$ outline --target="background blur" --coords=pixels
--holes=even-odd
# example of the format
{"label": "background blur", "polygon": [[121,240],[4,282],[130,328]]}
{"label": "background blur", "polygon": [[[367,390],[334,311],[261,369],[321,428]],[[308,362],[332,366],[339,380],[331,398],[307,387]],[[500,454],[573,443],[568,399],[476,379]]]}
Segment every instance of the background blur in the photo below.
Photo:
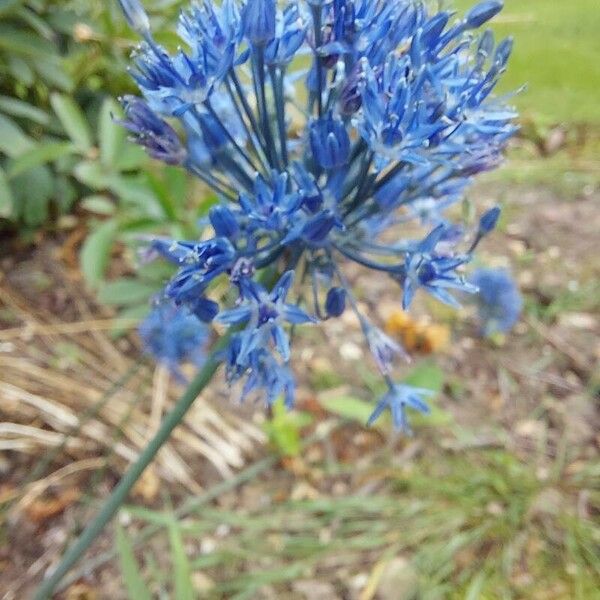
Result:
{"label": "background blur", "polygon": [[[202,397],[137,486],[129,504],[65,584],[65,599],[135,598],[434,599],[600,599],[600,464],[599,457],[600,265],[597,254],[600,219],[600,11],[596,0],[508,0],[494,28],[499,36],[514,35],[516,47],[501,92],[528,86],[514,100],[521,114],[521,129],[503,168],[481,180],[468,194],[482,205],[503,204],[502,225],[478,253],[481,264],[511,268],[526,300],[522,318],[510,334],[480,340],[470,310],[455,313],[430,302],[426,315],[403,315],[388,281],[353,277],[368,308],[416,357],[405,378],[436,392],[433,416],[414,420],[415,437],[395,437],[387,422],[370,429],[363,428],[379,385],[361,351],[359,325],[351,321],[301,333],[294,366],[300,381],[298,409],[290,414],[277,406],[268,420],[261,407],[235,405],[219,379]],[[142,356],[133,329],[169,271],[162,263],[136,268],[135,239],[148,233],[184,238],[199,235],[199,221],[215,199],[176,169],[153,164],[112,121],[120,113],[115,97],[134,91],[126,70],[133,42],[115,2],[0,0],[0,599],[24,599],[87,520],[155,430],[163,414],[182,390],[166,371]],[[149,0],[145,4],[166,44],[181,1]],[[457,10],[473,3],[459,0]]]}

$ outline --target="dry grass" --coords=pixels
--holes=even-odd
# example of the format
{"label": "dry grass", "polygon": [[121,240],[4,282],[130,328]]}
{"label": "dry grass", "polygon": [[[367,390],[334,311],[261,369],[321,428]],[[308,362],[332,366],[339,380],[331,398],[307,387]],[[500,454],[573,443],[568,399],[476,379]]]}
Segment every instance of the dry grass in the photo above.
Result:
{"label": "dry grass", "polygon": [[[116,321],[82,297],[81,293],[73,294],[68,317],[32,304],[28,297],[5,277],[0,283],[0,310],[2,315],[10,315],[11,326],[0,331],[0,453],[27,455],[21,462],[32,467],[23,486],[5,490],[0,496],[3,502],[12,500],[12,514],[19,513],[53,485],[71,483],[81,474],[108,465],[120,473],[134,460],[180,393],[181,388],[163,367],[155,367],[142,357],[133,334],[117,343],[110,335],[115,327],[133,326],[133,322]],[[259,427],[228,410],[219,410],[216,402],[224,396],[212,390],[200,397],[169,443],[164,446],[149,477],[182,485],[188,492],[199,493],[211,466],[223,478],[230,477],[265,439]],[[58,280],[53,273],[53,286],[75,287],[64,274]]]}

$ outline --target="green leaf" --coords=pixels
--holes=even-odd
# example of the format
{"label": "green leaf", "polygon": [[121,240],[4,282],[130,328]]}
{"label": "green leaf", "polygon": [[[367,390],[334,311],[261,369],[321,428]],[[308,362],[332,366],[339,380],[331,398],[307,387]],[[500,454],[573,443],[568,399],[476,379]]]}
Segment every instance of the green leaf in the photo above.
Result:
{"label": "green leaf", "polygon": [[105,283],[99,292],[98,297],[99,301],[106,304],[119,305],[125,305],[138,304],[140,301],[149,299],[157,290],[156,286],[152,286],[141,282],[135,278],[124,278],[114,281]]}
{"label": "green leaf", "polygon": [[53,93],[50,97],[51,104],[66,132],[71,139],[79,149],[85,152],[91,149],[93,143],[92,136],[88,123],[82,111],[72,98],[58,93]]}
{"label": "green leaf", "polygon": [[78,192],[70,178],[64,175],[57,175],[55,179],[55,197],[57,206],[61,214],[66,214],[71,210],[78,197]]}
{"label": "green leaf", "polygon": [[116,533],[116,544],[119,560],[124,582],[127,589],[128,595],[131,599],[140,600],[151,600],[152,596],[144,581],[134,554],[133,548],[128,539],[125,532],[121,526],[117,524]]}
{"label": "green leaf", "polygon": [[195,596],[191,578],[191,568],[187,557],[179,528],[175,520],[169,528],[169,536],[171,547],[173,568],[174,586],[174,593],[173,597],[179,600],[194,600]]}
{"label": "green leaf", "polygon": [[113,219],[102,223],[87,237],[83,245],[80,255],[80,264],[85,280],[90,287],[95,288],[101,283],[108,263],[112,246],[117,230],[117,224]]}
{"label": "green leaf", "polygon": [[17,6],[21,4],[21,0],[0,0],[0,16],[4,16]]}
{"label": "green leaf", "polygon": [[32,10],[27,7],[23,7],[17,11],[18,17],[31,27],[31,29],[39,35],[39,36],[48,40],[52,40],[54,36],[54,33],[51,27],[47,24],[45,20],[39,16]]}
{"label": "green leaf", "polygon": [[62,157],[73,153],[75,149],[72,143],[68,142],[41,142],[30,150],[20,155],[8,164],[7,173],[9,178],[15,177],[35,167],[48,162],[52,162]]}
{"label": "green leaf", "polygon": [[113,166],[119,171],[129,171],[141,168],[143,166],[149,163],[149,158],[145,151],[141,147],[131,143],[125,143],[122,150],[116,158]]}
{"label": "green leaf", "polygon": [[101,161],[106,167],[115,166],[115,161],[123,146],[126,134],[123,127],[114,122],[113,114],[117,117],[121,115],[121,108],[113,99],[107,98],[101,106],[99,118],[98,136],[100,148],[100,155]]}
{"label": "green leaf", "polygon": [[145,176],[122,175],[112,177],[108,182],[109,189],[125,203],[135,205],[139,208],[140,215],[145,215],[157,218],[161,221],[164,221],[164,212],[159,202],[147,183]]}
{"label": "green leaf", "polygon": [[140,265],[136,272],[137,276],[145,280],[154,282],[158,285],[163,284],[173,276],[175,267],[167,261],[160,261],[158,260],[149,262],[146,264]]}
{"label": "green leaf", "polygon": [[414,368],[403,381],[405,383],[417,387],[429,389],[437,393],[441,392],[444,382],[444,373],[442,369],[432,361],[425,361]]}
{"label": "green leaf", "polygon": [[10,157],[16,157],[34,147],[34,143],[32,139],[28,137],[14,121],[0,114],[0,151]]}
{"label": "green leaf", "polygon": [[327,410],[344,418],[359,422],[363,425],[367,423],[369,417],[373,411],[374,405],[363,400],[349,396],[326,396],[319,399],[320,404]]}
{"label": "green leaf", "polygon": [[302,428],[309,426],[313,421],[313,417],[308,413],[294,410],[290,411],[286,406],[281,396],[272,406],[272,418],[264,424],[264,428],[269,438],[270,443],[276,448],[279,453],[285,456],[296,456],[300,453],[302,446],[300,433]]}
{"label": "green leaf", "polygon": [[[187,200],[189,196],[190,179],[186,171],[178,167],[170,166],[166,166],[163,170],[163,178],[166,184],[173,202],[177,204],[181,207],[185,206]],[[204,189],[204,196],[213,195],[205,189]],[[216,197],[211,201],[211,205],[215,203]],[[204,202],[204,198],[199,198],[200,203]]]}
{"label": "green leaf", "polygon": [[0,23],[0,49],[4,49],[11,53],[19,54],[38,59],[47,56],[52,55],[57,51],[53,44],[37,36],[32,35],[31,32],[24,29],[18,29],[7,24]]}
{"label": "green leaf", "polygon": [[102,215],[112,215],[115,211],[115,205],[108,196],[100,194],[93,194],[83,198],[78,205],[87,210],[87,211]]}
{"label": "green leaf", "polygon": [[10,56],[5,57],[8,70],[11,76],[15,78],[19,83],[28,88],[32,86],[35,82],[35,75],[33,70],[29,63],[20,56],[11,54]]}
{"label": "green leaf", "polygon": [[47,125],[50,119],[48,114],[39,108],[31,104],[21,100],[7,96],[0,96],[0,110],[15,117],[25,118],[42,125]]}
{"label": "green leaf", "polygon": [[15,197],[15,212],[22,217],[26,224],[33,226],[42,224],[48,217],[48,205],[55,192],[55,180],[51,172],[47,167],[42,165],[32,168],[28,172],[15,177],[12,181],[13,196]]}
{"label": "green leaf", "polygon": [[0,166],[0,217],[5,218],[11,217],[13,210],[13,203],[14,203],[12,191],[9,184],[8,179],[3,169]]}
{"label": "green leaf", "polygon": [[107,175],[99,162],[91,161],[83,161],[74,166],[73,173],[76,179],[93,189],[100,190],[106,189],[108,184],[108,179]]}
{"label": "green leaf", "polygon": [[47,83],[51,87],[58,88],[66,92],[74,90],[74,83],[71,77],[64,69],[58,57],[54,56],[37,57],[34,62],[34,66],[41,79]]}
{"label": "green leaf", "polygon": [[148,176],[151,187],[159,202],[166,218],[171,221],[175,221],[177,217],[177,210],[174,202],[175,196],[173,192],[164,180],[162,179],[154,173],[149,173]]}

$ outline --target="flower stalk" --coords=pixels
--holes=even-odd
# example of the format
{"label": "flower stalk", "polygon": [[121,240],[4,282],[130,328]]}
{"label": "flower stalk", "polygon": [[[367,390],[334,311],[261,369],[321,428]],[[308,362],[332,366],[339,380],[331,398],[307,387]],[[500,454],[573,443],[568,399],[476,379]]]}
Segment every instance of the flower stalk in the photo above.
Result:
{"label": "flower stalk", "polygon": [[190,383],[184,393],[164,419],[155,435],[141,453],[136,461],[130,466],[96,516],[87,526],[76,541],[69,547],[58,565],[48,578],[43,581],[32,600],[49,600],[61,580],[68,572],[82,557],[107,524],[111,521],[144,471],[150,464],[163,445],[167,441],[173,430],[177,427],[199,395],[212,379],[219,365],[218,354],[227,344],[230,334],[226,333],[218,342],[215,349],[208,358],[204,366]]}

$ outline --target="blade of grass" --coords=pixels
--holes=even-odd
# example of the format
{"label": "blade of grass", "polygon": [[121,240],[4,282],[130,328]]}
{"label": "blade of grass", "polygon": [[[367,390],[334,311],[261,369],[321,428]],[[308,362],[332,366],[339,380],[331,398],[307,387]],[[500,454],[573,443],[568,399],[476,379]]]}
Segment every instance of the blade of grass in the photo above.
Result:
{"label": "blade of grass", "polygon": [[129,597],[136,600],[151,600],[152,596],[145,583],[141,573],[131,545],[124,530],[121,526],[117,526],[116,533],[116,546],[119,556],[121,569],[124,581]]}
{"label": "blade of grass", "polygon": [[191,570],[189,561],[185,551],[184,545],[180,530],[176,519],[172,518],[169,528],[169,536],[171,548],[175,598],[183,600],[194,600],[194,591],[191,579]]}

